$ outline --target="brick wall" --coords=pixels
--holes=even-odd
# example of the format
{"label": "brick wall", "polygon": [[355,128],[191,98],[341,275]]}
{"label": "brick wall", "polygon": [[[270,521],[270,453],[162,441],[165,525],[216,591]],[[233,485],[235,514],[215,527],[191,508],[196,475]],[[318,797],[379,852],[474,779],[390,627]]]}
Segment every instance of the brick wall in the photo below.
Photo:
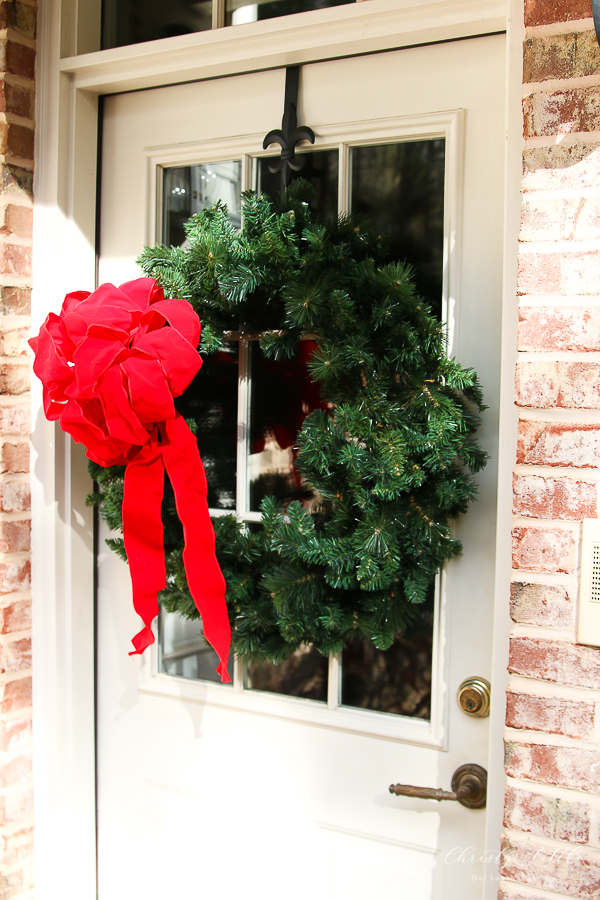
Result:
{"label": "brick wall", "polygon": [[0,900],[32,898],[32,846],[31,649],[29,433],[29,362],[26,343],[30,321],[32,198],[36,8],[35,0],[0,0],[0,419],[0,855]]}
{"label": "brick wall", "polygon": [[525,0],[525,22],[523,114],[524,137],[522,218],[518,273],[519,327],[515,401],[521,410],[513,491],[513,577],[511,612],[514,624],[509,665],[511,679],[507,700],[505,833],[500,900],[546,897],[596,898],[600,896],[600,649],[576,645],[576,617],[581,520],[599,515],[600,457],[600,52],[594,35],[590,0]]}

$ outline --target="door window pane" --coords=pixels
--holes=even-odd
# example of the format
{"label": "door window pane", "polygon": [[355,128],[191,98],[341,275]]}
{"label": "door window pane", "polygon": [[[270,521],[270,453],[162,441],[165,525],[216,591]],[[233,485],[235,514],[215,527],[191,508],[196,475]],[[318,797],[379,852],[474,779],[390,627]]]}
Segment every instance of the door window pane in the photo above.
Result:
{"label": "door window pane", "polygon": [[199,679],[222,683],[216,671],[219,661],[216,653],[203,637],[202,626],[199,620],[189,621],[175,613],[168,613],[161,609],[159,629],[160,629],[160,655],[159,670],[166,674],[192,679]]}
{"label": "door window pane", "polygon": [[366,216],[389,240],[389,260],[407,260],[414,268],[417,290],[431,305],[435,313],[441,318],[443,261],[445,145],[444,139],[402,142],[351,148],[351,208],[353,213]]}
{"label": "door window pane", "polygon": [[176,408],[186,418],[194,419],[197,426],[196,436],[199,450],[206,474],[208,486],[208,504],[210,509],[236,510],[236,473],[239,345],[237,341],[227,341],[219,352],[207,358],[195,380],[181,397],[176,399]]}
{"label": "door window pane", "polygon": [[[296,175],[310,183],[315,192],[311,207],[313,213],[320,218],[336,218],[338,214],[338,149],[309,151],[298,154],[304,161],[304,166]],[[272,174],[269,170],[269,163],[273,160],[263,157],[258,160],[257,187],[258,193],[263,193],[274,199],[281,194],[281,173]]]}
{"label": "door window pane", "polygon": [[276,665],[269,663],[258,665],[247,665],[247,688],[309,699],[323,702],[327,701],[328,660],[311,645],[302,645],[288,659]]}
{"label": "door window pane", "polygon": [[210,0],[168,0],[102,0],[102,49],[106,49],[211,29],[212,25],[212,4]]}
{"label": "door window pane", "polygon": [[[102,50],[212,29],[213,15],[213,3],[209,0],[131,0],[102,0]],[[305,11],[342,5],[355,0],[263,0],[250,4],[245,0],[226,0],[226,25],[235,25],[258,21]]]}
{"label": "door window pane", "polygon": [[307,368],[307,363],[316,346],[313,341],[301,341],[299,354],[295,359],[277,361],[265,358],[254,341],[251,347],[251,398],[249,476],[250,486],[250,511],[259,511],[264,496],[273,495],[286,504],[300,499],[306,506],[313,496],[294,467],[297,455],[296,439],[306,415],[317,408],[323,408],[318,385],[313,382]]}
{"label": "door window pane", "polygon": [[269,19],[306,11],[342,5],[355,0],[260,0],[256,3],[248,4],[246,0],[227,0],[226,25],[236,25]]}
{"label": "door window pane", "polygon": [[371,641],[358,638],[353,639],[342,653],[342,705],[425,719],[430,719],[431,704],[432,641],[434,612],[434,586],[432,585],[427,601],[421,607],[414,608],[414,620],[401,635],[397,635],[393,645],[385,651],[378,650]]}
{"label": "door window pane", "polygon": [[[208,482],[208,502],[209,508],[236,511],[236,468],[239,366],[239,342],[227,340],[221,350],[207,359],[189,389],[175,401],[178,412],[186,418],[195,420],[197,441]],[[163,168],[162,211],[162,242],[168,245],[187,246],[184,225],[192,215],[220,200],[227,203],[232,223],[239,228],[241,224],[241,160]],[[177,614],[160,611],[160,670],[166,674],[221,683],[217,673],[218,657],[203,637],[201,621],[187,621]]]}
{"label": "door window pane", "polygon": [[186,246],[184,226],[191,216],[200,212],[205,208],[213,206],[219,200],[227,205],[231,221],[237,228],[241,228],[241,160],[221,162],[189,166],[171,167],[163,169],[163,209],[162,242],[168,245]]}

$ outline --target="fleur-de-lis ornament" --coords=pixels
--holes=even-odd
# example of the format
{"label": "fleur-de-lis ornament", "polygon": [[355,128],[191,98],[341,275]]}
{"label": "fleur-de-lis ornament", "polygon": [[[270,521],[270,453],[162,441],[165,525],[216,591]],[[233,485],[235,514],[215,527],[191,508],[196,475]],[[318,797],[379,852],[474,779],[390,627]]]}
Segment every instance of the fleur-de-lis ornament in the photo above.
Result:
{"label": "fleur-de-lis ornament", "polygon": [[282,192],[289,185],[292,179],[292,173],[301,170],[304,164],[303,156],[295,156],[295,146],[302,141],[309,141],[312,145],[316,139],[313,130],[307,126],[297,126],[297,113],[299,70],[299,66],[286,67],[284,110],[281,129],[273,130],[266,135],[263,142],[263,149],[267,149],[270,144],[276,143],[281,146],[281,156],[269,162],[269,171],[273,174],[281,171],[282,179]]}

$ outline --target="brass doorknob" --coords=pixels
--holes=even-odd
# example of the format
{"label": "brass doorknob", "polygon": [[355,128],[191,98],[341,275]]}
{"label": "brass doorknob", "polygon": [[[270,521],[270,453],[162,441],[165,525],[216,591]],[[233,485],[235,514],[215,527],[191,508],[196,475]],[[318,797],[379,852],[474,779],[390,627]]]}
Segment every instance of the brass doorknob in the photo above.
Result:
{"label": "brass doorknob", "polygon": [[486,679],[479,677],[472,677],[463,681],[458,689],[457,696],[458,702],[462,710],[468,715],[474,717],[487,717],[489,713],[491,689],[490,683]]}
{"label": "brass doorknob", "polygon": [[474,809],[484,808],[486,804],[487,782],[487,773],[484,768],[476,764],[466,764],[456,769],[451,780],[451,791],[445,791],[441,789],[399,784],[389,786],[389,792],[398,795],[428,799],[457,801],[467,808]]}

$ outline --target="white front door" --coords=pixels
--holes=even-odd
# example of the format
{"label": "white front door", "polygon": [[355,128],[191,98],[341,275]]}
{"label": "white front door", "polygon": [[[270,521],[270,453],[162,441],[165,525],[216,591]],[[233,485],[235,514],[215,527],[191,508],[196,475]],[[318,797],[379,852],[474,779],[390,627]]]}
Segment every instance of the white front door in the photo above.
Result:
{"label": "white front door", "polygon": [[[315,151],[336,151],[338,208],[343,212],[352,202],[352,166],[360,148],[424,141],[444,142],[442,286],[453,355],[479,372],[488,406],[479,440],[492,458],[479,480],[479,499],[456,527],[465,555],[446,569],[437,592],[432,642],[431,703],[413,716],[355,707],[339,687],[344,662],[329,661],[325,697],[312,700],[254,688],[237,661],[233,687],[168,673],[157,644],[141,658],[128,656],[130,638],[138,631],[126,566],[105,547],[102,528],[98,572],[98,855],[100,900],[227,897],[333,900],[474,900],[483,896],[483,856],[486,849],[486,813],[449,802],[391,796],[387,786],[396,782],[449,789],[453,771],[464,763],[488,764],[488,719],[469,718],[458,706],[455,693],[463,678],[490,677],[494,570],[501,279],[504,122],[504,37],[481,38],[303,66],[298,120],[316,131]],[[102,166],[100,282],[120,283],[140,275],[135,262],[144,245],[161,238],[166,212],[161,208],[170,169],[202,165],[195,173],[238,172],[242,190],[253,185],[264,134],[280,125],[286,72],[275,70],[110,97],[105,101]],[[250,520],[256,516],[247,506],[240,514]]]}

